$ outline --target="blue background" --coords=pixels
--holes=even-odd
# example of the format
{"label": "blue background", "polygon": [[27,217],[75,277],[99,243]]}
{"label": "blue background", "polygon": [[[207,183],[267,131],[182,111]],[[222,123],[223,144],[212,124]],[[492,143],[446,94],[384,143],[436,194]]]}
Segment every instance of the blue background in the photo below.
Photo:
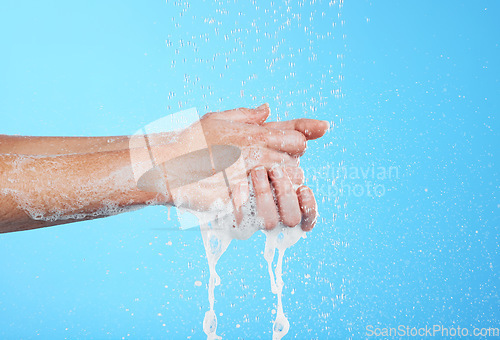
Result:
{"label": "blue background", "polygon": [[[278,1],[262,3],[255,1],[217,2],[47,1],[4,1],[0,9],[0,134],[93,136],[130,134],[149,122],[184,108],[196,107],[200,113],[270,102],[273,120],[303,117],[326,119],[334,125],[323,139],[311,143],[301,163],[316,194],[321,217],[314,231],[286,252],[284,308],[292,326],[287,338],[312,339],[366,338],[366,327],[422,327],[440,324],[446,327],[500,327],[499,270],[499,198],[498,147],[500,4],[496,1],[365,1]],[[208,269],[199,230],[178,231],[174,213],[169,221],[166,208],[156,207],[104,219],[25,232],[0,235],[0,335],[1,339],[123,338],[204,338],[202,322],[207,306]],[[264,237],[260,232],[248,241],[233,242],[217,266],[223,283],[216,290],[216,310],[220,315],[218,331],[224,338],[270,338],[276,298],[271,293],[263,255]],[[360,189],[373,184],[384,191],[374,196]],[[391,174],[380,175],[381,169],[398,169]],[[378,176],[360,174],[372,168]]]}

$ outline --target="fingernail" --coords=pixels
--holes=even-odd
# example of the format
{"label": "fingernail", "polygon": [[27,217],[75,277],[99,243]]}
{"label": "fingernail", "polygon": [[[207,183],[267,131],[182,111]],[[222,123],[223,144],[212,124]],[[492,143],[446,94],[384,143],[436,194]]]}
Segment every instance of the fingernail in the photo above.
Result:
{"label": "fingernail", "polygon": [[282,167],[278,165],[274,165],[271,169],[272,174],[274,178],[279,179],[283,177],[283,171]]}
{"label": "fingernail", "polygon": [[269,108],[269,104],[267,103],[265,103],[256,108],[256,111],[261,112],[262,112]]}
{"label": "fingernail", "polygon": [[330,127],[330,122],[325,120],[322,121],[326,126],[327,131]]}
{"label": "fingernail", "polygon": [[304,186],[300,188],[300,193],[303,199],[306,200],[311,200],[312,198],[311,191],[306,187]]}
{"label": "fingernail", "polygon": [[266,169],[262,166],[260,166],[255,169],[256,177],[256,178],[259,182],[263,182],[267,181],[267,176]]}

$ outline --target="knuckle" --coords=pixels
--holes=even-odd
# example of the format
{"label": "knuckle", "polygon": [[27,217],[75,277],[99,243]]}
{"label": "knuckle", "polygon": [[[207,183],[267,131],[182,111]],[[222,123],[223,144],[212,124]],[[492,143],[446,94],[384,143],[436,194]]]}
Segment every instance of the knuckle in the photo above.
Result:
{"label": "knuckle", "polygon": [[268,135],[267,131],[263,129],[260,129],[253,134],[253,135],[255,139],[261,142],[264,142],[265,145],[267,145]]}
{"label": "knuckle", "polygon": [[245,115],[247,115],[251,114],[251,109],[243,107],[240,107],[236,110],[244,114]]}
{"label": "knuckle", "polygon": [[297,162],[295,158],[289,157],[283,157],[281,161],[281,163],[287,165],[285,166],[295,167],[297,166]]}
{"label": "knuckle", "polygon": [[298,155],[299,156],[303,155],[306,149],[307,145],[307,140],[305,136],[301,133],[296,131],[292,132],[291,131],[290,139],[293,146],[293,151],[291,150],[293,153]]}
{"label": "knuckle", "polygon": [[297,140],[299,147],[300,147],[304,150],[305,150],[307,141],[306,137],[302,133],[298,132],[295,132],[296,136],[297,136]]}
{"label": "knuckle", "polygon": [[302,184],[304,181],[305,177],[303,169],[299,167],[296,167],[294,172],[292,176],[292,179],[293,183],[298,183]]}

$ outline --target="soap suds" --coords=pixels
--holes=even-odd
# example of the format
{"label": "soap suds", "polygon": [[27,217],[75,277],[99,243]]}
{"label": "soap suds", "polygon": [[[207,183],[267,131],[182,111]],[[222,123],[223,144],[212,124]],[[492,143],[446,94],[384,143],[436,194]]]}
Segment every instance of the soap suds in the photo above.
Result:
{"label": "soap suds", "polygon": [[[134,207],[122,206],[112,199],[107,198],[108,193],[101,193],[97,188],[108,187],[110,192],[122,192],[126,194],[133,182],[129,175],[129,168],[125,167],[120,168],[102,177],[96,176],[89,177],[84,170],[78,168],[73,170],[70,166],[72,160],[66,156],[54,155],[50,156],[16,155],[12,160],[9,168],[3,172],[6,179],[6,185],[0,192],[0,196],[9,196],[17,205],[23,211],[34,220],[54,222],[68,220],[77,220],[114,215],[142,208],[138,206]],[[66,174],[71,175],[71,181],[58,181],[59,177],[65,178]],[[40,176],[41,171],[52,174],[50,176]],[[56,194],[52,195],[46,195],[49,189]],[[95,206],[95,202],[99,202],[99,206]]]}
{"label": "soap suds", "polygon": [[[198,217],[209,268],[209,276],[208,294],[210,309],[204,314],[203,329],[209,340],[222,338],[216,334],[217,326],[217,317],[214,309],[215,295],[215,287],[221,284],[220,278],[216,271],[216,265],[219,259],[228,247],[232,239],[246,239],[252,236],[256,231],[261,230],[266,236],[264,256],[268,266],[272,292],[277,295],[277,312],[273,327],[273,340],[280,340],[289,332],[290,324],[283,311],[282,294],[284,283],[282,277],[282,269],[283,259],[286,249],[295,244],[301,237],[305,237],[306,233],[302,229],[300,224],[293,228],[280,224],[272,230],[267,231],[262,229],[263,224],[256,212],[255,195],[250,184],[250,196],[248,202],[242,206],[243,219],[236,228],[233,214],[221,213],[221,203],[217,201],[218,213],[206,213],[192,212]],[[275,250],[278,250],[278,259],[273,272],[273,260],[275,256]]]}
{"label": "soap suds", "polygon": [[[277,313],[275,321],[273,325],[273,340],[277,340],[281,339],[288,333],[290,325],[288,320],[284,314],[282,300],[282,294],[284,283],[282,279],[282,266],[285,250],[295,244],[301,237],[305,237],[305,233],[299,225],[293,228],[287,227],[280,223],[277,227],[270,231],[263,231],[266,235],[266,240],[264,256],[268,264],[268,270],[270,278],[272,292],[277,295]],[[275,256],[275,250],[278,249],[278,258],[274,274],[272,270],[272,263]]]}

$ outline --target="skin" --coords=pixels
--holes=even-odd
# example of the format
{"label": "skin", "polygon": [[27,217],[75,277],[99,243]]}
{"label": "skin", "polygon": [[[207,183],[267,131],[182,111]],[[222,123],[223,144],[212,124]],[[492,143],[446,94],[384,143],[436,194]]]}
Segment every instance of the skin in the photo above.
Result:
{"label": "skin", "polygon": [[[150,205],[175,203],[175,191],[158,192],[139,190],[133,175],[128,136],[104,137],[25,137],[0,135],[0,233],[32,229],[104,217]],[[321,137],[329,127],[327,122],[308,119],[303,119],[281,122],[265,122],[270,113],[268,104],[264,104],[255,109],[242,108],[206,114],[200,121],[208,145],[232,145],[240,148],[246,170],[255,190],[257,210],[265,229],[273,229],[280,221],[291,228],[302,222],[302,228],[307,232],[314,227],[317,214],[316,203],[312,191],[303,185],[304,175],[299,166],[299,158],[306,150],[307,141]],[[174,142],[169,134],[153,135],[151,147],[155,154],[169,159],[183,152],[189,143],[193,143],[196,127],[182,132]],[[191,209],[203,211],[218,197],[218,188],[224,188],[220,183],[202,182],[182,189],[182,195],[188,195]],[[247,200],[250,184],[239,178],[230,185],[230,194],[237,213]]]}

